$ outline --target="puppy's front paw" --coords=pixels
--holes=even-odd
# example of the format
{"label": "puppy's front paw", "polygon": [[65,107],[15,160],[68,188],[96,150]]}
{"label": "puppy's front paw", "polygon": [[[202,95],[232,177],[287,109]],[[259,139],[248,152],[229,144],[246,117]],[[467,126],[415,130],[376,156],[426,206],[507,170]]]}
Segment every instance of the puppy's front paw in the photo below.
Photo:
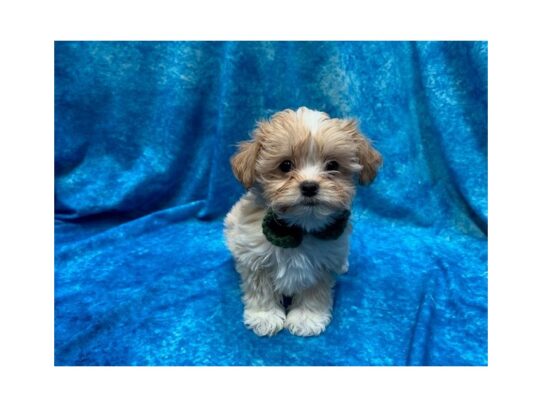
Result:
{"label": "puppy's front paw", "polygon": [[261,336],[271,336],[283,329],[284,323],[286,317],[284,311],[279,308],[272,308],[274,309],[265,310],[245,309],[244,314],[244,324],[249,328],[253,330],[256,335]]}
{"label": "puppy's front paw", "polygon": [[331,320],[331,315],[325,311],[320,313],[301,308],[295,308],[288,312],[285,325],[292,334],[300,336],[314,336],[318,335],[324,331]]}

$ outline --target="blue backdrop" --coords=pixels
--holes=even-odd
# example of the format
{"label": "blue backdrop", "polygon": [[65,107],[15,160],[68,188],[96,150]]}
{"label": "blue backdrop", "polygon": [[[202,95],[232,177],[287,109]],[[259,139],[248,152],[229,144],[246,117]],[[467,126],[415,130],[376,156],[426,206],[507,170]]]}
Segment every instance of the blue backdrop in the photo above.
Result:
{"label": "blue backdrop", "polygon": [[[55,48],[55,361],[56,365],[483,365],[487,364],[487,43],[479,42],[57,42]],[[338,278],[333,322],[321,337],[297,338],[285,331],[272,338],[259,338],[243,326],[239,280],[221,234],[223,217],[244,191],[231,174],[229,159],[239,141],[247,138],[256,120],[283,109],[301,106],[326,111],[332,116],[356,118],[382,154],[385,162],[374,184],[358,190],[353,211],[354,228],[349,273]]]}

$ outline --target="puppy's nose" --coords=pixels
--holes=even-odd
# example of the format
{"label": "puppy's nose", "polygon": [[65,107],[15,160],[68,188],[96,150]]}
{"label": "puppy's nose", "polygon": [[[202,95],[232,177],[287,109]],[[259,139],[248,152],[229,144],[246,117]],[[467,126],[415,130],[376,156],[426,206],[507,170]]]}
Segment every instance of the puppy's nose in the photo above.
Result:
{"label": "puppy's nose", "polygon": [[309,181],[303,181],[300,185],[301,191],[303,196],[310,197],[315,196],[318,192],[319,188],[319,184],[317,182]]}

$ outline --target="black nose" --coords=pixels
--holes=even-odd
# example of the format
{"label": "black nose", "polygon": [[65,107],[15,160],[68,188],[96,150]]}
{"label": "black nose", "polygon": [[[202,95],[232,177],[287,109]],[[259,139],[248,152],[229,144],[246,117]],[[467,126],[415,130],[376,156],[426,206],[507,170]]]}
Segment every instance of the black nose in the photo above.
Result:
{"label": "black nose", "polygon": [[303,181],[300,185],[301,191],[303,196],[310,197],[315,196],[318,192],[319,188],[319,184],[315,182],[309,181]]}

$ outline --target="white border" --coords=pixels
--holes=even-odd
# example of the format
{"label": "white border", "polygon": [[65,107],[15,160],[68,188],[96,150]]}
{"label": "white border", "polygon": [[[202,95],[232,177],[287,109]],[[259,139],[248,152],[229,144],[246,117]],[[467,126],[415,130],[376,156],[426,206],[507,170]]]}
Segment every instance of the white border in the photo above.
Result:
{"label": "white border", "polygon": [[[242,405],[311,404],[344,405],[490,405],[497,402],[508,405],[535,405],[541,401],[537,368],[541,356],[540,303],[540,207],[540,125],[541,72],[539,14],[531,3],[518,1],[506,7],[489,2],[453,1],[309,2],[305,3],[277,0],[260,5],[253,1],[141,2],[98,1],[88,3],[69,1],[45,2],[20,2],[1,6],[2,58],[0,77],[2,93],[1,147],[3,238],[1,300],[2,320],[2,405],[30,405],[49,402],[59,405],[200,405],[209,403]],[[53,368],[53,243],[52,239],[53,187],[53,40],[62,40],[212,40],[221,39],[264,40],[386,40],[489,40],[490,92],[490,367],[482,368]]]}

